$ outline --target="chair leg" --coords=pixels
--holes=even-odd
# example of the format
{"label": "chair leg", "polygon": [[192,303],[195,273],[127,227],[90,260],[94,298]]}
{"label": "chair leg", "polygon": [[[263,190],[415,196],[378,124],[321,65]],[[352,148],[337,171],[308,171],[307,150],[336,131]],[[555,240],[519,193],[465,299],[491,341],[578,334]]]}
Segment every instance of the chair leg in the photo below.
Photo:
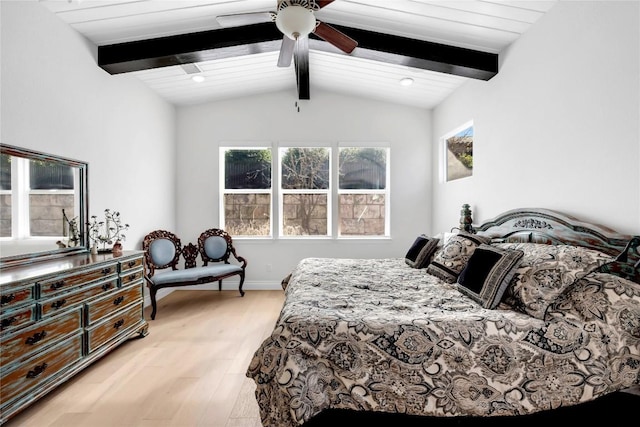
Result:
{"label": "chair leg", "polygon": [[239,291],[241,295],[241,297],[243,297],[245,293],[242,288],[245,277],[244,273],[242,273],[241,275],[240,273]]}
{"label": "chair leg", "polygon": [[219,291],[221,291],[222,284],[222,280],[220,280],[218,281],[219,285]]}
{"label": "chair leg", "polygon": [[150,293],[150,297],[152,305],[152,308],[151,319],[154,320],[156,315],[157,308],[156,295],[157,290],[154,286],[150,286],[149,289]]}

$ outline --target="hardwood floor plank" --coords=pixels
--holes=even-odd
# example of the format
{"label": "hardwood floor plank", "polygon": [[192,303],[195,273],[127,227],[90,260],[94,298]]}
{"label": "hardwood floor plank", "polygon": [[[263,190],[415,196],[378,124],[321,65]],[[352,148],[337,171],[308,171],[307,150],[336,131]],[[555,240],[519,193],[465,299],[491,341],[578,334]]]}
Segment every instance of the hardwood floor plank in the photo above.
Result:
{"label": "hardwood floor plank", "polygon": [[[222,427],[261,427],[253,380],[244,376],[249,362],[261,342],[270,334],[284,301],[283,291],[248,291],[243,298],[235,291],[176,290],[159,302],[156,320],[149,320],[149,334],[146,338],[130,340],[60,387],[7,422],[3,427]],[[145,317],[149,319],[150,309],[145,309]]]}

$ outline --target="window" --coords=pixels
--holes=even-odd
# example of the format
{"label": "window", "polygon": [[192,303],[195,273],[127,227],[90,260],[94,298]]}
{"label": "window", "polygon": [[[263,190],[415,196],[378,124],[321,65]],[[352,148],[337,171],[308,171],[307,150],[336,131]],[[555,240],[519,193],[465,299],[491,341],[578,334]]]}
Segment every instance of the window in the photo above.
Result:
{"label": "window", "polygon": [[474,135],[473,122],[468,123],[453,131],[443,137],[444,147],[444,172],[445,181],[450,181],[466,177],[472,176],[473,170],[473,139]]}
{"label": "window", "polygon": [[[45,160],[34,160],[3,154],[0,160],[1,171],[0,178],[0,237],[12,237],[16,238],[33,237],[67,237],[69,232],[69,221],[77,216],[78,203],[74,191],[76,178],[73,167]],[[24,186],[17,184],[17,180],[19,176],[26,177]]]}
{"label": "window", "polygon": [[388,163],[389,149],[374,147],[344,147],[339,149],[338,203],[339,207],[339,236],[389,236],[388,209]]}
{"label": "window", "polygon": [[11,156],[2,153],[0,156],[0,237],[11,237],[12,233],[12,183],[11,179],[12,175],[11,170]]}
{"label": "window", "polygon": [[249,147],[220,147],[220,178],[221,186],[220,209],[220,226],[235,237],[267,238],[275,236],[288,239],[303,238],[382,238],[390,236],[389,205],[390,190],[389,181],[389,162],[390,148],[381,146],[339,146],[280,146],[276,148],[255,146]]}
{"label": "window", "polygon": [[270,148],[262,147],[255,148],[221,148],[221,170],[223,174],[220,181],[224,182],[221,213],[221,223],[223,228],[234,237],[241,236],[261,236],[268,237],[272,235],[272,217],[271,213],[272,199],[272,153]]}
{"label": "window", "polygon": [[331,149],[326,147],[291,147],[279,149],[280,159],[280,204],[280,236],[330,236],[331,227],[330,216],[331,209],[330,200],[331,193],[330,178],[330,159]]}

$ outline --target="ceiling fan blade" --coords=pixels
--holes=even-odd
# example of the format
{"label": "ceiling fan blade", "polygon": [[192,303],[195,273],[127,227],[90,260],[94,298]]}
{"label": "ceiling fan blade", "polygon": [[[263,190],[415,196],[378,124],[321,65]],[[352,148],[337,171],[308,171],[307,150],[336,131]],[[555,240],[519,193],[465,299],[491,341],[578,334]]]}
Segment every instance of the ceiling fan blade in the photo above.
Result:
{"label": "ceiling fan blade", "polygon": [[309,77],[309,56],[308,37],[304,36],[297,39],[295,43],[294,57],[298,94],[298,99],[303,100],[310,100]]}
{"label": "ceiling fan blade", "polygon": [[346,53],[351,53],[358,44],[355,40],[327,24],[320,21],[313,32],[318,36]]}
{"label": "ceiling fan blade", "polygon": [[270,22],[275,18],[275,13],[271,12],[257,12],[253,13],[242,13],[236,14],[220,15],[216,17],[216,21],[223,27],[231,27],[249,25],[259,23]]}
{"label": "ceiling fan blade", "polygon": [[315,2],[319,5],[318,6],[320,9],[328,5],[329,4],[331,4],[334,0],[318,0]]}
{"label": "ceiling fan blade", "polygon": [[281,47],[278,60],[278,67],[289,67],[292,59],[296,42],[288,37],[287,36],[283,36]]}

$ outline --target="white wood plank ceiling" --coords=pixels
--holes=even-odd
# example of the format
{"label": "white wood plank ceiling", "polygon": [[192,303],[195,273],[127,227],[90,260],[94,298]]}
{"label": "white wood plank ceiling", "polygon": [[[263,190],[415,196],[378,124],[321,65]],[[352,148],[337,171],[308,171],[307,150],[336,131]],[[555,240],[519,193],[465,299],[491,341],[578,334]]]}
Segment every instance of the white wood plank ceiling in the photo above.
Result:
{"label": "white wood plank ceiling", "polygon": [[[337,0],[314,13],[317,19],[327,23],[499,54],[532,26],[558,1],[498,0]],[[41,4],[96,45],[100,46],[222,28],[215,19],[218,15],[276,10],[278,0],[40,0]],[[341,53],[332,53],[310,49],[309,59],[311,102],[314,93],[325,91],[340,93],[429,109],[435,107],[469,78],[354,57]],[[188,105],[283,90],[295,92],[296,82],[293,65],[287,68],[277,68],[278,52],[269,52],[196,63],[205,79],[202,83],[193,82],[181,65],[131,72],[158,94],[175,105]],[[401,86],[398,81],[408,76],[415,81],[412,86]]]}

